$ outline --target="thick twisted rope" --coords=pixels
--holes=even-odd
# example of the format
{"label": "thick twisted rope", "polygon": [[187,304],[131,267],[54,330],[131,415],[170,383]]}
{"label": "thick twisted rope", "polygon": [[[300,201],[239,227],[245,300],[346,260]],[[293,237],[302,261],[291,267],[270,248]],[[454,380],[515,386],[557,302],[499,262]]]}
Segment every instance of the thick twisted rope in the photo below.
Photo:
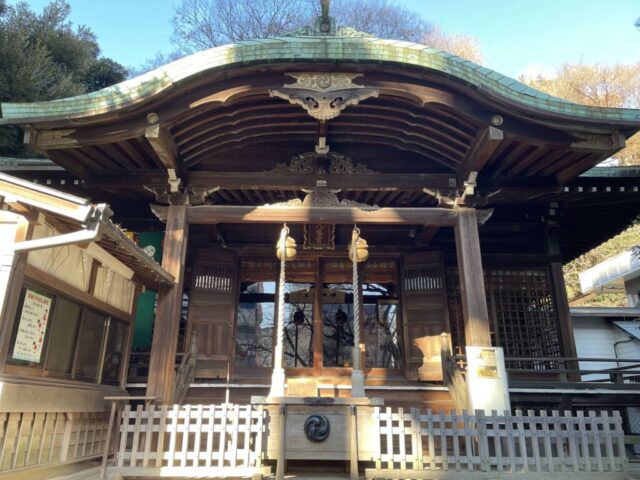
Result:
{"label": "thick twisted rope", "polygon": [[353,367],[356,371],[360,369],[360,311],[359,290],[359,286],[357,254],[357,245],[358,231],[355,227],[352,236],[352,252],[353,276],[352,280],[353,300],[353,331],[354,335],[353,358]]}
{"label": "thick twisted rope", "polygon": [[274,364],[274,368],[282,368],[284,338],[285,300],[285,289],[286,281],[285,276],[286,254],[286,241],[289,231],[285,224],[281,232],[280,239],[278,244],[278,248],[281,249],[281,259],[279,283],[278,310],[277,325],[276,344]]}

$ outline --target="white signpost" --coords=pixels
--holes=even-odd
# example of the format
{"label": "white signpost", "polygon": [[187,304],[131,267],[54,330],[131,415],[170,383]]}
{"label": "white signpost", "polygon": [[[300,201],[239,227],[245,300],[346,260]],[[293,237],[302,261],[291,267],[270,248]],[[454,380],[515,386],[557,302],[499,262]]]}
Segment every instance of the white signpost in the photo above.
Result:
{"label": "white signpost", "polygon": [[40,363],[42,354],[43,343],[51,308],[52,298],[29,289],[26,290],[24,301],[19,321],[18,330],[13,350],[12,358],[18,360]]}
{"label": "white signpost", "polygon": [[511,409],[509,396],[507,376],[505,366],[503,349],[499,347],[488,347],[466,346],[467,362],[467,379],[469,406],[471,411],[482,410],[487,414],[491,414],[492,410],[496,410],[501,414]]}

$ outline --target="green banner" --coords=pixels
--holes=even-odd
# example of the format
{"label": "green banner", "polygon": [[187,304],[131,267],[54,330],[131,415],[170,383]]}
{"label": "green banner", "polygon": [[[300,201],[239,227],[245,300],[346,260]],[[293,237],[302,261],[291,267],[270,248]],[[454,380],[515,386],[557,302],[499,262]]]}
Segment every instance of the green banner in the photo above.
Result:
{"label": "green banner", "polygon": [[[152,331],[155,313],[154,310],[157,296],[155,292],[147,290],[139,296],[136,310],[134,327],[132,348],[139,350],[149,350],[151,346],[152,336]],[[144,232],[138,234],[138,244],[151,256],[159,263],[161,263],[162,257],[162,250],[163,232]]]}

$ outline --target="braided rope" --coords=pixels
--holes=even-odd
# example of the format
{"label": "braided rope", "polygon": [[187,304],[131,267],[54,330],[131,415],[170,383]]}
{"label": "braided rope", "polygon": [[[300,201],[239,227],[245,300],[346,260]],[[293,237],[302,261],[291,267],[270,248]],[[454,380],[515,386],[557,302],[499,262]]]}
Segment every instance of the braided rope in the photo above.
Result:
{"label": "braided rope", "polygon": [[278,310],[275,357],[274,362],[274,368],[282,368],[284,338],[285,302],[285,287],[286,283],[285,276],[286,254],[286,241],[289,230],[285,225],[281,231],[280,240],[278,244],[278,249],[281,249],[281,259],[279,283]]}
{"label": "braided rope", "polygon": [[360,312],[359,289],[359,284],[357,260],[357,234],[358,230],[354,226],[354,231],[352,235],[352,252],[353,274],[352,282],[353,298],[353,331],[354,335],[353,358],[353,369],[360,370]]}

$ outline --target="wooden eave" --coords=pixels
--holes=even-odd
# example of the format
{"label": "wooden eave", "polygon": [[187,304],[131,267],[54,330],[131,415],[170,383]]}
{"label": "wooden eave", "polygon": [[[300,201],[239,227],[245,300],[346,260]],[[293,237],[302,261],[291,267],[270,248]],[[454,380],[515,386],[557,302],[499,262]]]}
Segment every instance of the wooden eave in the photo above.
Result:
{"label": "wooden eave", "polygon": [[107,207],[98,207],[84,199],[0,173],[0,205],[5,204],[17,213],[29,216],[33,220],[40,213],[62,234],[80,231],[95,221],[99,221],[101,234],[95,242],[134,272],[134,280],[147,287],[156,289],[163,285],[173,285],[174,278],[139,247],[116,225],[104,217],[103,212],[107,217],[112,214]]}
{"label": "wooden eave", "polygon": [[288,160],[290,153],[261,158],[254,151],[289,152],[291,148],[300,153],[314,149],[318,125],[301,108],[269,97],[268,91],[290,81],[285,74],[292,71],[342,71],[362,74],[355,82],[380,90],[380,96],[349,108],[329,123],[329,142],[333,151],[353,152],[356,163],[382,162],[381,173],[450,173],[459,185],[475,170],[481,179],[544,178],[560,187],[624,146],[624,139],[640,129],[640,110],[609,109],[576,105],[534,90],[514,80],[460,58],[424,46],[387,40],[339,37],[287,37],[223,46],[189,56],[159,69],[98,92],[67,99],[29,104],[2,104],[3,122],[26,125],[28,141],[38,150],[81,178],[119,174],[123,180],[135,173],[173,172],[189,187],[221,187],[217,185],[188,185],[185,181],[193,171],[230,172],[267,172],[277,163]]}

